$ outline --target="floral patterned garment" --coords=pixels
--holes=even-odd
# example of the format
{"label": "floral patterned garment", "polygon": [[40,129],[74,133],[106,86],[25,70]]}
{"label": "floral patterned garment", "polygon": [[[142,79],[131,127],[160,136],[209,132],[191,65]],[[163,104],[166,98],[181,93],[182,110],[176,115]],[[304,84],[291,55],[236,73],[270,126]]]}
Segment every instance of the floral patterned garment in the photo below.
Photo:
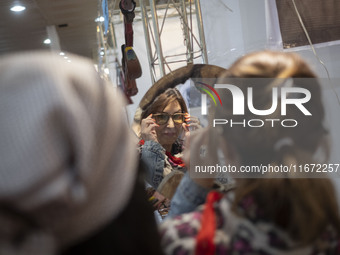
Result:
{"label": "floral patterned garment", "polygon": [[[258,254],[265,255],[269,254],[292,255],[305,255],[340,254],[340,244],[331,230],[319,236],[321,237],[311,245],[297,248],[296,243],[290,239],[287,234],[271,224],[261,219],[259,211],[256,205],[251,197],[244,200],[240,206],[240,211],[247,211],[247,216],[250,216],[251,220],[236,215],[231,210],[230,198],[225,197],[214,204],[216,223],[216,229],[213,241],[215,245],[215,254],[233,255]],[[162,247],[166,254],[186,255],[195,254],[196,242],[196,237],[201,229],[201,224],[203,205],[195,212],[184,214],[165,220],[160,229],[162,241]]]}

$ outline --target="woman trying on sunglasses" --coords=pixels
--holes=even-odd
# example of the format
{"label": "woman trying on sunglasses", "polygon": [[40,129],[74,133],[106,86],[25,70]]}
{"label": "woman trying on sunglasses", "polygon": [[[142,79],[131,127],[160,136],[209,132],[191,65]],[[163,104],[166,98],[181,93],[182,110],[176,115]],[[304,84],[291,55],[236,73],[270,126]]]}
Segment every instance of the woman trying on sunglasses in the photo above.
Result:
{"label": "woman trying on sunglasses", "polygon": [[[182,160],[182,150],[183,140],[179,138],[188,131],[188,126],[198,126],[197,122],[192,119],[188,113],[188,109],[182,96],[178,90],[174,88],[170,88],[158,96],[148,108],[142,113],[141,128],[141,159],[146,167],[146,181],[155,189],[162,190],[164,196],[170,199],[175,191],[176,187],[186,170],[184,162]],[[164,184],[170,176],[173,177],[170,187],[163,189]]]}

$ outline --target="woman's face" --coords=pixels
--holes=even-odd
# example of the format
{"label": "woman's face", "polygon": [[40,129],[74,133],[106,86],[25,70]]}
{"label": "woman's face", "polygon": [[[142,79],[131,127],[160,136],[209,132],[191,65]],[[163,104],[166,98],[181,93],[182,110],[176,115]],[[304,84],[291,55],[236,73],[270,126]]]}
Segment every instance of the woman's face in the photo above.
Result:
{"label": "woman's face", "polygon": [[[182,124],[178,124],[174,122],[172,118],[169,118],[168,122],[156,128],[157,138],[159,142],[165,149],[169,151],[169,147],[171,149],[172,144],[175,142],[179,135],[182,129]],[[164,112],[162,113],[167,113],[171,115],[175,113],[182,113],[182,110],[180,105],[178,101],[173,101],[164,108],[163,111],[157,112],[159,113]]]}

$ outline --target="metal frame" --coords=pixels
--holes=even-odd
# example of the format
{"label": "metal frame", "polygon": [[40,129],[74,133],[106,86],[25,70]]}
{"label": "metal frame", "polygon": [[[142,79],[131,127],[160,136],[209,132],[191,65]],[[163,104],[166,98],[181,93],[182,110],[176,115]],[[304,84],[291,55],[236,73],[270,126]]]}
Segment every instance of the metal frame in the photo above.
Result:
{"label": "metal frame", "polygon": [[[202,16],[201,11],[200,0],[168,0],[167,4],[162,4],[156,5],[154,0],[140,0],[140,7],[135,7],[135,17],[134,22],[141,21],[143,25],[147,56],[149,64],[149,68],[152,84],[168,73],[172,71],[171,65],[175,63],[183,63],[183,66],[189,64],[193,64],[196,59],[201,58],[203,64],[208,64],[208,59],[206,47]],[[163,30],[166,20],[171,17],[180,17],[179,23],[182,27],[184,43],[183,52],[175,55],[165,55],[162,45],[162,36],[167,32]],[[114,10],[109,8],[111,20],[109,27],[113,42],[114,47],[118,47],[115,40],[114,25],[123,22],[123,17],[119,9]],[[196,23],[198,33],[193,31],[193,22],[197,22]],[[184,59],[174,60],[171,59],[180,57],[182,55]],[[118,0],[112,0],[114,7]],[[101,30],[99,37],[104,38]],[[195,21],[193,16],[197,16]],[[106,44],[101,41],[101,45]],[[149,6],[145,5],[148,1]]]}
{"label": "metal frame", "polygon": [[[140,10],[142,18],[148,57],[150,71],[152,83],[154,83],[166,74],[165,65],[168,69],[168,73],[172,71],[170,65],[172,63],[182,62],[185,64],[192,64],[195,58],[202,57],[202,63],[208,64],[208,60],[205,39],[200,3],[200,0],[180,0],[179,3],[175,3],[174,0],[168,0],[167,5],[160,5],[156,6],[154,0],[149,0],[149,9],[145,4],[144,0],[140,0]],[[185,46],[183,50],[183,54],[171,55],[165,56],[162,47],[161,37],[162,35],[164,23],[166,20],[169,9],[173,9],[181,19],[184,40],[185,42]],[[198,30],[198,40],[194,34],[192,25],[193,13],[196,17],[196,21]],[[172,62],[167,60],[172,57],[179,56],[181,55],[185,55],[186,59]],[[162,18],[162,24],[160,28],[159,24],[160,18],[158,14],[159,10],[166,11]],[[194,43],[198,44],[199,50],[194,52]],[[193,11],[192,2],[195,2],[195,7]],[[152,25],[150,25],[150,17],[151,15]],[[199,53],[201,55],[194,56]],[[156,66],[158,66],[158,73],[156,67]]]}

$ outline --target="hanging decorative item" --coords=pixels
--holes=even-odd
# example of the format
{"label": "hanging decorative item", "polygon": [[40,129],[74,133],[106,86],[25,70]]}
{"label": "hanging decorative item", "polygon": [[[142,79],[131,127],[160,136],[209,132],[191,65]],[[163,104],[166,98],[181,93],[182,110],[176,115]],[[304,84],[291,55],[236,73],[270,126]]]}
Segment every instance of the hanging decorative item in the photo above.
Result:
{"label": "hanging decorative item", "polygon": [[132,0],[121,0],[119,4],[121,11],[124,16],[125,40],[125,44],[121,45],[122,55],[122,67],[123,71],[121,74],[123,82],[123,88],[124,92],[130,101],[131,101],[130,97],[135,95],[138,93],[138,89],[136,85],[136,79],[142,76],[142,70],[137,56],[133,48],[133,20],[135,16],[134,10],[136,6],[136,2]]}

